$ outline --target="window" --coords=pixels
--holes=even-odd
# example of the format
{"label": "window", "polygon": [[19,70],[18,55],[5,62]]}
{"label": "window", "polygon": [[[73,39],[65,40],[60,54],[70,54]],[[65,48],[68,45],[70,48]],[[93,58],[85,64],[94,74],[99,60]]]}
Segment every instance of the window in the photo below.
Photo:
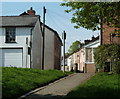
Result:
{"label": "window", "polygon": [[92,48],[86,48],[86,61],[88,62],[92,62]]}
{"label": "window", "polygon": [[15,38],[16,34],[15,32],[15,28],[6,28],[6,43],[11,43],[15,42]]}

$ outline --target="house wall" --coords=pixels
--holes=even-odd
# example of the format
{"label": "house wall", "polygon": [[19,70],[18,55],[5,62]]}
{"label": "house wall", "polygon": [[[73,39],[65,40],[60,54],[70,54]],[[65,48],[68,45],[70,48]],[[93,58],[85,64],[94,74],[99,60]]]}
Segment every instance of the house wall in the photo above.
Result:
{"label": "house wall", "polygon": [[86,73],[91,72],[96,72],[96,67],[94,61],[94,49],[100,45],[100,44],[99,40],[97,40],[93,42],[84,46],[85,54],[85,59],[84,57],[85,61],[85,67],[84,72],[88,72]]}
{"label": "house wall", "polygon": [[[31,27],[16,27],[16,43],[5,43],[5,27],[1,27],[3,28],[0,28],[0,40],[1,38],[0,47],[1,51],[2,50],[10,48],[23,48],[23,63],[22,67],[24,68],[28,67],[26,68],[30,68],[30,64],[27,62],[30,61],[30,56],[28,55],[27,54],[27,49],[29,45],[30,47],[29,43],[27,45],[26,42],[26,38],[28,38],[28,43],[29,41],[30,42],[30,35]],[[5,49],[2,49],[3,48]],[[26,57],[27,56],[27,59]]]}
{"label": "house wall", "polygon": [[45,28],[45,48],[44,61],[44,69],[54,69],[54,33],[50,30],[47,28]]}
{"label": "house wall", "polygon": [[117,28],[114,28],[110,27],[105,24],[103,24],[103,28],[102,39],[102,44],[106,44],[115,43],[120,44],[120,37],[112,37],[111,38],[110,33],[114,33],[114,30]]}
{"label": "house wall", "polygon": [[42,34],[39,20],[38,20],[33,30],[32,31],[32,54],[31,52],[32,57],[31,55],[32,59],[31,58],[32,61],[32,66],[31,64],[32,68],[41,69],[42,63]]}
{"label": "house wall", "polygon": [[60,66],[61,52],[61,43],[58,37],[57,36],[56,34],[54,37],[54,69],[56,69],[60,70]]}
{"label": "house wall", "polygon": [[70,55],[67,59],[67,66],[69,66],[69,72],[72,68],[73,64],[72,59],[72,55]]}
{"label": "house wall", "polygon": [[96,67],[94,63],[92,64],[85,64],[85,73],[95,73],[96,71]]}
{"label": "house wall", "polygon": [[0,66],[4,66],[2,64],[2,49],[0,49]]}
{"label": "house wall", "polygon": [[[2,32],[2,28],[0,28],[0,48],[2,47],[3,36],[2,38],[3,35]],[[0,50],[0,66],[2,66],[2,49],[1,48]]]}
{"label": "house wall", "polygon": [[85,68],[85,50],[86,49],[82,48],[80,50],[80,65],[79,70],[83,72]]}
{"label": "house wall", "polygon": [[74,59],[75,65],[77,62],[77,69],[80,70],[80,51],[78,51],[77,53],[76,51],[74,58],[75,56],[75,61]]}

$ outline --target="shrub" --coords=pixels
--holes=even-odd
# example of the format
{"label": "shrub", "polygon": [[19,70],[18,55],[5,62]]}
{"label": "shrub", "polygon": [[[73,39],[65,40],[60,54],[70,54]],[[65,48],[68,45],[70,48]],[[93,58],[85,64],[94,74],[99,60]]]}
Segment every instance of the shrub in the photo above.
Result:
{"label": "shrub", "polygon": [[106,45],[102,45],[95,49],[94,55],[95,63],[96,65],[97,63],[97,67],[95,68],[103,69],[108,68],[109,64],[110,66],[110,67],[112,70],[112,72],[119,73],[120,71],[120,45],[116,44],[104,44]]}

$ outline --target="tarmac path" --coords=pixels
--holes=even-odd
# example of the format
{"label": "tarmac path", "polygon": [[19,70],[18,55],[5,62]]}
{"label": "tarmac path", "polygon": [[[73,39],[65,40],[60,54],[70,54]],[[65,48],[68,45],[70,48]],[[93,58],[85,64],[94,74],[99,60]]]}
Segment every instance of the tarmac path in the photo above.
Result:
{"label": "tarmac path", "polygon": [[96,74],[94,73],[75,73],[71,75],[67,77],[66,77],[54,82],[55,83],[52,83],[44,87],[40,88],[37,89],[37,91],[33,91],[32,93],[33,94],[27,95],[24,97],[20,99],[60,99],[69,93],[71,90],[79,85],[90,78],[92,76]]}

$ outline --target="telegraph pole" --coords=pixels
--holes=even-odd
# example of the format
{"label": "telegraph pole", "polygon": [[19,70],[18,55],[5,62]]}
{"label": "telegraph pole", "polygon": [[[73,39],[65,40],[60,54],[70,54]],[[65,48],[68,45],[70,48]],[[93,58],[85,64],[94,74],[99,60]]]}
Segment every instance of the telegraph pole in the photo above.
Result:
{"label": "telegraph pole", "polygon": [[63,72],[65,72],[65,44],[66,34],[64,30],[62,34],[63,44]]}
{"label": "telegraph pole", "polygon": [[44,70],[44,56],[45,44],[45,18],[46,10],[44,6],[43,9],[43,27],[42,32],[43,40],[43,44],[42,48],[43,46],[42,53],[42,70]]}

